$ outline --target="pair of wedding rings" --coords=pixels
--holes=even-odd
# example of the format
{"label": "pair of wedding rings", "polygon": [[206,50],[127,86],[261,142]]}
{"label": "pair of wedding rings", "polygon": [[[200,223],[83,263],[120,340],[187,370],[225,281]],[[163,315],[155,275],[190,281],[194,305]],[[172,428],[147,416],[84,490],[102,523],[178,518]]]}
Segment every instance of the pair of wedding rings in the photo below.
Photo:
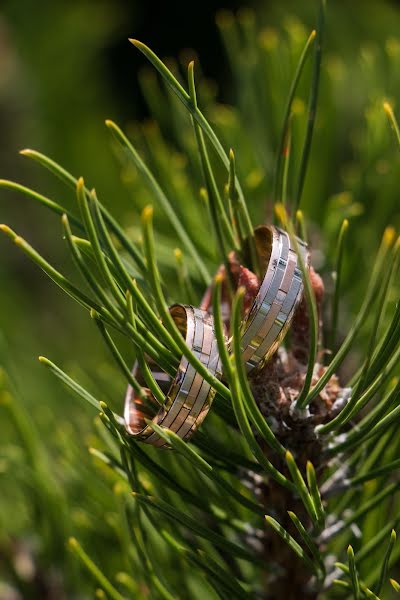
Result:
{"label": "pair of wedding rings", "polygon": [[[261,270],[264,274],[254,302],[242,321],[241,336],[242,357],[248,372],[263,365],[277,349],[289,327],[295,310],[302,297],[303,289],[303,275],[296,250],[286,232],[274,226],[260,226],[254,230],[257,251]],[[144,388],[149,403],[145,405],[131,385],[126,392],[124,418],[127,431],[140,440],[158,447],[167,445],[164,439],[159,436],[145,420],[150,420],[163,428],[171,430],[183,439],[188,439],[203,421],[211,405],[215,391],[197,372],[183,355],[174,379],[154,367],[152,371],[154,378],[165,395],[165,402],[160,408],[146,385],[137,363],[133,366],[133,374]],[[199,360],[207,367],[211,374],[220,379],[223,375],[214,328],[212,315],[201,309],[186,305],[177,304],[170,307],[170,313],[188,346]],[[298,239],[296,244],[305,265],[309,265],[309,255],[306,244]],[[149,414],[149,408],[153,406],[153,414]]]}

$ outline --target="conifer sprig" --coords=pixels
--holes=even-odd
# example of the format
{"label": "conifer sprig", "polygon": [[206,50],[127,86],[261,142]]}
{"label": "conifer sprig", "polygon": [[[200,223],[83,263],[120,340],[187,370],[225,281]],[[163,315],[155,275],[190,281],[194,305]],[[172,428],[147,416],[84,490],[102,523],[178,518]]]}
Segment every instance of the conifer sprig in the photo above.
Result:
{"label": "conifer sprig", "polygon": [[[379,598],[390,582],[396,592],[400,587],[390,575],[400,559],[395,530],[398,526],[399,459],[396,429],[400,413],[400,386],[397,371],[400,354],[400,308],[397,279],[400,245],[394,228],[386,227],[357,315],[345,334],[341,312],[351,238],[358,225],[344,218],[331,235],[337,248],[325,270],[335,274],[328,331],[320,336],[317,304],[311,278],[299,251],[307,308],[309,348],[302,386],[288,400],[288,421],[265,413],[268,391],[261,398],[240,357],[244,288],[237,289],[228,264],[231,251],[243,262],[249,244],[250,262],[244,266],[258,273],[248,187],[242,174],[245,154],[234,138],[226,144],[212,120],[213,112],[202,112],[202,82],[195,86],[193,61],[187,66],[188,92],[180,82],[178,67],[168,67],[143,43],[131,40],[153,65],[174,97],[168,101],[180,126],[189,115],[195,138],[179,134],[188,158],[194,158],[193,173],[200,171],[196,187],[204,186],[217,254],[205,251],[197,233],[185,224],[184,211],[171,193],[170,182],[158,172],[160,144],[148,150],[152,161],[146,162],[133,135],[128,136],[111,120],[105,122],[118,146],[154,199],[155,208],[146,205],[141,214],[141,239],[121,227],[96,192],[51,159],[34,150],[21,152],[51,172],[72,190],[78,210],[69,210],[60,203],[13,181],[0,180],[0,188],[21,194],[61,217],[61,233],[83,284],[63,274],[6,224],[0,229],[68,295],[80,304],[96,326],[116,369],[111,372],[125,385],[130,384],[145,404],[151,391],[158,408],[166,399],[150,368],[154,362],[173,378],[183,355],[216,392],[213,408],[203,427],[188,442],[151,421],[151,410],[147,421],[171,449],[157,452],[127,434],[120,414],[122,399],[107,402],[101,384],[93,394],[88,384],[42,356],[38,359],[75,395],[96,410],[95,442],[90,439],[90,453],[99,470],[87,476],[94,491],[101,480],[104,489],[113,489],[112,529],[121,545],[124,565],[113,580],[114,564],[99,567],[73,537],[68,545],[100,587],[95,596],[115,599],[147,597],[149,591],[159,598],[253,598],[259,595],[261,582],[268,574],[272,582],[282,576],[282,565],[268,564],[267,548],[278,540],[290,550],[290,564],[299,559],[307,588],[330,597],[332,583],[349,598]],[[310,153],[320,81],[321,45],[324,5],[322,1],[318,28],[305,37],[286,100],[282,128],[276,137],[278,143],[273,190],[275,212],[297,247],[296,234],[313,239],[318,216],[299,209]],[[213,376],[188,347],[169,312],[169,305],[177,301],[197,302],[204,287],[210,287],[212,315],[224,374],[223,382]],[[33,481],[48,492],[52,478],[40,465],[38,435],[18,408],[4,381],[0,381],[0,398],[15,423],[28,459],[28,472],[34,474]],[[254,34],[254,21],[246,13],[235,19],[219,19],[231,52],[237,52],[243,37],[251,48],[250,70],[260,84],[265,67],[265,48]],[[347,382],[347,391],[329,418],[318,425],[313,420],[328,389],[342,367],[359,338],[363,352]],[[314,60],[303,147],[299,148],[296,131],[301,115],[292,116],[312,47]],[[170,248],[153,225],[153,214],[166,216],[176,238]],[[162,112],[163,89],[155,81],[150,85],[154,111]],[[55,498],[33,490],[35,507],[45,498],[51,521],[55,514]],[[316,445],[313,457],[304,455],[302,442],[294,434],[300,430]],[[391,106],[386,102],[383,106],[400,145],[399,128]],[[229,343],[222,307],[230,284]],[[320,364],[324,341],[329,340],[331,354],[328,366]],[[137,359],[145,384],[131,373],[131,359]],[[389,515],[383,527],[372,519],[378,509]],[[168,286],[172,263],[177,270],[178,286]],[[106,516],[110,511],[110,497],[98,499]],[[119,334],[123,334],[132,352],[128,354]],[[210,275],[225,264],[225,274]],[[208,232],[207,216],[199,227]],[[273,490],[270,501],[266,502],[265,490]],[[277,359],[284,361],[285,351]]]}

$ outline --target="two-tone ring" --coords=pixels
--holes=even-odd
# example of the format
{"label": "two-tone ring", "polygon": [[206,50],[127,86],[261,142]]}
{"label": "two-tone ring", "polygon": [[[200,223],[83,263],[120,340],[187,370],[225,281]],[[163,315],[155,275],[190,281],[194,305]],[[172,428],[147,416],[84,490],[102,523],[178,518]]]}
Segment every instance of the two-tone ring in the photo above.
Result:
{"label": "two-tone ring", "polygon": [[[147,443],[160,447],[168,445],[153,429],[147,421],[151,421],[163,428],[171,430],[183,439],[188,439],[200,425],[209,411],[215,392],[209,383],[204,380],[183,355],[176,375],[173,379],[166,374],[153,368],[152,373],[155,380],[165,395],[165,402],[161,407],[157,406],[155,399],[146,385],[136,362],[133,369],[133,375],[143,387],[148,401],[145,408],[142,400],[130,385],[126,392],[124,418],[127,432]],[[191,306],[177,304],[170,307],[170,313],[187,344],[193,353],[204,365],[212,375],[221,378],[222,374],[221,364],[218,351],[212,316],[201,310]],[[149,407],[155,407],[154,414],[149,416]]]}
{"label": "two-tone ring", "polygon": [[[248,372],[263,365],[275,352],[289,328],[294,312],[301,299],[303,291],[303,276],[295,246],[286,232],[274,226],[260,226],[255,229],[255,243],[261,269],[264,274],[256,297],[248,313],[242,321],[242,335],[241,339],[242,357]],[[297,238],[297,246],[302,255],[304,265],[308,267],[309,261],[309,254],[306,243]]]}
{"label": "two-tone ring", "polygon": [[[303,265],[309,267],[309,253],[306,244],[298,239],[294,245],[286,232],[274,226],[260,226],[254,230],[255,243],[261,270],[263,275],[257,294],[249,311],[244,315],[241,327],[241,341],[242,357],[248,372],[263,365],[277,349],[289,327],[296,308],[301,299],[303,291],[303,275],[297,249],[301,252]],[[133,387],[129,386],[126,394],[124,418],[128,433],[147,443],[160,447],[167,446],[165,440],[158,435],[150,425],[154,423],[165,429],[171,430],[183,439],[189,439],[203,421],[211,406],[215,391],[183,355],[174,378],[160,371],[156,365],[151,365],[152,375],[166,398],[161,407],[148,388],[137,363],[135,363],[132,374],[141,386],[145,396],[140,397]],[[170,307],[170,313],[191,351],[216,378],[221,379],[222,369],[212,315],[206,311],[186,305],[177,304]]]}

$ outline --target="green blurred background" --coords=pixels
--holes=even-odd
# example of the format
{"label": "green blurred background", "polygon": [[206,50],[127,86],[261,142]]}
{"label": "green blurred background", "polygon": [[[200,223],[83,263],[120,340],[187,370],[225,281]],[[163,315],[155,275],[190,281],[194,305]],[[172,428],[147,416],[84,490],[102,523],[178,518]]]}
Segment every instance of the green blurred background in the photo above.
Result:
{"label": "green blurred background", "polygon": [[[287,93],[297,57],[315,21],[316,2],[260,2],[251,4],[203,2],[195,6],[115,1],[39,2],[21,0],[3,2],[0,9],[0,177],[13,179],[73,206],[74,196],[53,177],[17,153],[22,147],[37,148],[95,186],[104,203],[136,237],[139,209],[153,199],[136,176],[118,165],[103,119],[113,118],[136,136],[139,146],[165,184],[182,199],[188,189],[193,197],[200,184],[198,167],[188,167],[184,151],[192,149],[169,114],[159,104],[152,72],[127,38],[138,37],[163,57],[175,57],[174,68],[196,52],[202,67],[200,98],[227,147],[232,144],[238,154],[239,170],[253,214],[258,222],[268,215],[273,163]],[[0,239],[0,363],[12,380],[24,416],[14,414],[5,406],[0,408],[0,599],[7,598],[4,585],[15,577],[11,548],[28,548],[27,556],[35,556],[44,570],[66,561],[60,541],[72,533],[78,535],[107,570],[119,569],[109,551],[116,545],[110,486],[93,472],[93,462],[86,451],[93,434],[92,413],[68,395],[37,362],[37,355],[45,354],[92,389],[102,389],[102,395],[117,411],[126,385],[117,373],[89,318],[6,240]],[[303,202],[315,245],[314,263],[326,277],[327,291],[338,227],[345,215],[356,223],[345,262],[342,327],[344,331],[360,301],[369,272],[370,258],[387,223],[399,226],[399,159],[381,104],[386,97],[396,105],[400,94],[400,9],[395,1],[329,2],[317,124]],[[60,219],[14,193],[0,191],[0,221],[9,225],[68,273],[74,273],[61,238]],[[43,523],[29,502],[35,482],[15,425],[20,416],[33,426],[57,499],[69,515],[54,538],[55,548],[44,543]],[[295,137],[303,133],[309,81],[306,77],[296,102]],[[237,12],[241,39],[234,39],[229,9]],[[67,586],[76,593],[74,566],[68,566]],[[158,231],[168,239],[169,226],[158,213]],[[27,577],[26,598],[38,596]],[[167,240],[172,261],[175,240]],[[155,114],[159,123],[159,131],[150,123]],[[182,210],[190,223],[190,207]],[[133,360],[132,349],[126,348],[128,359]]]}

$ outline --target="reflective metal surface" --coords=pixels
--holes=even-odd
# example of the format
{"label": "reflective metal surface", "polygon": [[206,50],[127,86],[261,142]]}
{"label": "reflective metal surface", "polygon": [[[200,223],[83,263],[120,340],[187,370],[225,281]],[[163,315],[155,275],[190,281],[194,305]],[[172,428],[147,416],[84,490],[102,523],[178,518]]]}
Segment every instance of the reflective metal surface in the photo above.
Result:
{"label": "reflective metal surface", "polygon": [[[295,248],[286,232],[274,226],[260,226],[255,231],[256,248],[265,273],[256,297],[250,311],[243,321],[243,332],[241,340],[242,354],[248,372],[263,365],[277,349],[289,327],[294,311],[302,296],[303,290],[303,277]],[[305,264],[309,265],[309,255],[306,244],[298,239],[298,245]]]}
{"label": "reflective metal surface", "polygon": [[[196,371],[183,355],[177,374],[173,380],[155,368],[152,370],[153,376],[165,394],[165,401],[163,407],[156,409],[152,415],[145,414],[142,400],[137,395],[131,385],[128,388],[125,400],[125,423],[127,431],[145,442],[158,447],[166,446],[166,442],[146,424],[145,419],[150,419],[159,426],[167,428],[173,431],[183,439],[188,439],[204,419],[211,405],[215,392],[211,387]],[[214,334],[213,317],[204,311],[187,305],[175,305],[169,309],[172,317],[185,338],[186,343],[199,360],[208,368],[211,374],[221,378],[221,368],[216,339]],[[136,362],[133,369],[133,374],[142,385],[143,379]],[[148,397],[149,405],[154,406],[155,401],[149,389],[144,388]]]}

